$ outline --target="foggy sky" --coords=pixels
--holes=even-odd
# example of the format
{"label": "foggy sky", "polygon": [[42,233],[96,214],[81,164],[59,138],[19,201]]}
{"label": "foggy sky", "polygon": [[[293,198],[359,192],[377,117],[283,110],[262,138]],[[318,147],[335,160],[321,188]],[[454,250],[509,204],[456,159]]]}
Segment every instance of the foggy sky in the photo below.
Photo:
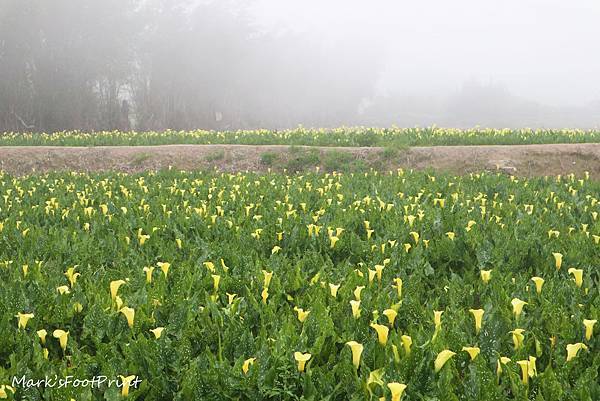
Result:
{"label": "foggy sky", "polygon": [[464,83],[470,81],[501,86],[517,96],[551,106],[581,106],[600,99],[600,2],[596,0],[452,0],[426,0],[422,1],[390,0],[363,1],[359,0],[259,0],[254,10],[256,20],[268,30],[289,30],[300,33],[308,40],[317,39],[329,44],[355,43],[355,51],[370,54],[371,45],[383,46],[377,57],[385,64],[380,74],[376,93],[401,93],[411,95],[440,97],[459,90]]}
{"label": "foggy sky", "polygon": [[600,129],[600,0],[168,0],[52,0],[0,0],[0,132],[27,131],[93,130],[236,129],[355,126],[421,126],[518,128],[523,127]]}

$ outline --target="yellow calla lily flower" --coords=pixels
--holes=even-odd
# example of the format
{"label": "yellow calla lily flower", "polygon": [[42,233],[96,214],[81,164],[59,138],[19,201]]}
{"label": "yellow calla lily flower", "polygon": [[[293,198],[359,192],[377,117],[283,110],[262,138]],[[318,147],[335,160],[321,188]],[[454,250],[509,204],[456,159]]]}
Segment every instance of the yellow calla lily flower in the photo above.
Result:
{"label": "yellow calla lily flower", "polygon": [[378,338],[379,343],[384,346],[387,344],[389,329],[387,326],[379,324],[373,323],[371,323],[370,326],[372,328],[377,332]]}
{"label": "yellow calla lily flower", "polygon": [[299,308],[295,307],[294,309],[297,313],[297,317],[300,322],[303,323],[306,319],[310,313],[310,311],[305,311],[301,308]]}
{"label": "yellow calla lily flower", "polygon": [[294,352],[294,357],[297,362],[297,367],[299,372],[304,372],[306,362],[309,361],[312,355],[309,353]]}
{"label": "yellow calla lily flower", "polygon": [[500,357],[497,361],[497,367],[496,372],[498,380],[503,370],[502,369],[502,365],[506,365],[507,363],[511,361],[510,358],[506,357]]}
{"label": "yellow calla lily flower", "polygon": [[237,295],[238,294],[232,293],[234,294],[228,293],[226,293],[226,294],[228,298],[228,303],[229,305],[232,304]]}
{"label": "yellow calla lily flower", "polygon": [[257,359],[253,357],[247,359],[243,362],[242,369],[243,373],[246,374],[248,373],[250,366],[254,364],[256,360]]}
{"label": "yellow calla lily flower", "polygon": [[574,280],[577,287],[580,288],[582,287],[583,279],[583,271],[582,269],[568,268],[568,273],[573,275],[574,276]]}
{"label": "yellow calla lily flower", "polygon": [[490,281],[491,277],[492,270],[491,269],[489,270],[480,270],[480,274],[482,281],[486,284]]}
{"label": "yellow calla lily flower", "polygon": [[407,386],[407,385],[400,383],[396,382],[392,382],[387,384],[387,385],[390,390],[392,394],[392,401],[399,401],[401,398]]}
{"label": "yellow calla lily flower", "polygon": [[329,284],[330,292],[331,296],[335,298],[337,297],[337,293],[340,286],[339,284],[337,285],[330,283]]}
{"label": "yellow calla lily flower", "polygon": [[362,286],[357,286],[354,291],[353,293],[355,297],[356,300],[359,301],[361,300],[361,294],[362,290],[366,287]]}
{"label": "yellow calla lily flower", "polygon": [[42,330],[38,330],[36,333],[40,339],[42,345],[45,345],[47,333],[48,332],[44,329],[40,329]]}
{"label": "yellow calla lily flower", "polygon": [[355,341],[349,341],[345,343],[350,347],[352,354],[352,358],[353,364],[357,370],[359,367],[361,355],[364,349],[363,345]]}
{"label": "yellow calla lily flower", "polygon": [[521,300],[517,298],[513,298],[511,302],[514,314],[516,319],[518,319],[522,312],[524,305],[527,305],[527,302]]}
{"label": "yellow calla lily flower", "polygon": [[353,317],[357,320],[360,316],[360,302],[362,301],[352,300],[350,302],[352,310]]}
{"label": "yellow calla lily flower", "polygon": [[475,360],[475,358],[479,355],[480,351],[480,348],[478,347],[468,347],[464,346],[466,347],[462,347],[462,351],[464,351],[468,353],[470,355],[471,361]]}
{"label": "yellow calla lily flower", "polygon": [[339,238],[336,236],[331,236],[330,239],[330,248],[333,249],[338,241],[339,241]]}
{"label": "yellow calla lily flower", "polygon": [[211,276],[213,280],[213,288],[216,294],[217,291],[218,292],[219,285],[221,277],[218,275],[213,274]]}
{"label": "yellow calla lily flower", "polygon": [[588,342],[592,337],[593,333],[593,328],[597,321],[596,319],[592,320],[586,319],[582,321],[585,328],[585,337]]}
{"label": "yellow calla lily flower", "polygon": [[64,352],[66,349],[68,339],[69,331],[65,331],[60,329],[57,329],[53,331],[53,337],[59,339],[59,341],[60,345]]}
{"label": "yellow calla lily flower", "polygon": [[160,339],[161,336],[163,331],[164,331],[164,327],[158,327],[156,328],[148,330],[153,333],[155,337],[155,339]]}
{"label": "yellow calla lily flower", "polygon": [[154,268],[153,266],[147,266],[143,268],[144,273],[145,271],[146,277],[146,281],[147,283],[151,283],[152,279],[152,276]]}
{"label": "yellow calla lily flower", "polygon": [[384,373],[384,368],[379,368],[381,369],[374,370],[370,372],[368,377],[367,380],[367,388],[370,394],[372,394],[371,387],[374,384],[379,386],[383,386],[383,382],[382,378]]}
{"label": "yellow calla lily flower", "polygon": [[262,270],[263,275],[264,279],[263,282],[263,286],[264,288],[268,288],[272,279],[273,275],[273,272],[269,272],[265,270]]}
{"label": "yellow calla lily flower", "polygon": [[127,282],[123,280],[116,280],[110,282],[110,289],[111,299],[114,301],[116,299],[120,286],[121,286]]}
{"label": "yellow calla lily flower", "polygon": [[121,313],[126,317],[129,328],[133,328],[135,314],[135,310],[133,308],[127,307],[123,307],[118,311]]}
{"label": "yellow calla lily flower", "polygon": [[71,287],[73,287],[75,284],[77,279],[80,275],[80,273],[76,272],[75,273],[76,266],[66,269],[68,270],[64,273],[65,275],[68,279]]}
{"label": "yellow calla lily flower", "polygon": [[388,319],[389,324],[393,327],[395,319],[396,318],[398,313],[393,309],[387,309],[383,311],[383,315],[385,315]]}
{"label": "yellow calla lily flower", "polygon": [[68,286],[66,285],[61,286],[57,287],[57,292],[61,295],[70,294],[70,291]]}
{"label": "yellow calla lily flower", "polygon": [[203,266],[204,266],[212,273],[216,272],[216,269],[214,263],[210,261],[205,261],[204,263],[203,261]]}
{"label": "yellow calla lily flower", "polygon": [[484,310],[482,309],[469,309],[469,312],[474,316],[475,324],[475,331],[478,335],[480,331],[482,326],[482,319],[484,314]]}
{"label": "yellow calla lily flower", "polygon": [[411,351],[412,339],[410,336],[406,335],[402,335],[401,338],[402,344],[406,354],[409,355]]}
{"label": "yellow calla lily flower", "polygon": [[21,329],[25,329],[27,324],[30,319],[34,317],[34,313],[22,313],[18,312],[15,316],[18,320],[18,328]]}
{"label": "yellow calla lily flower", "polygon": [[126,377],[121,375],[119,375],[121,379],[122,383],[122,387],[121,394],[123,397],[127,397],[129,395],[129,391],[131,384],[131,383],[136,377],[135,375],[131,375]]}
{"label": "yellow calla lily flower", "polygon": [[531,279],[534,283],[536,287],[536,290],[537,294],[541,294],[542,288],[543,285],[545,281],[543,278],[539,277],[535,276],[537,277],[532,277],[532,279]]}
{"label": "yellow calla lily flower", "polygon": [[368,280],[370,285],[373,281],[376,275],[376,271],[374,270],[368,269]]}
{"label": "yellow calla lily flower", "polygon": [[531,377],[537,376],[536,359],[538,358],[531,356],[529,356],[528,374],[530,378]]}
{"label": "yellow calla lily flower", "polygon": [[168,273],[170,266],[171,268],[171,263],[165,262],[157,262],[157,266],[161,269],[166,280]]}
{"label": "yellow calla lily flower", "polygon": [[523,336],[524,329],[517,328],[509,332],[510,333],[512,334],[513,343],[515,349],[519,349],[522,345],[524,340],[524,334]]}
{"label": "yellow calla lily flower", "polygon": [[138,238],[140,245],[144,245],[146,241],[146,240],[150,239],[150,235],[142,235],[138,234]]}
{"label": "yellow calla lily flower", "polygon": [[[16,390],[12,387],[10,385],[6,385],[2,384],[4,385],[0,385],[0,399],[4,399],[8,398],[8,395],[7,390],[14,394]],[[0,230],[1,232],[2,230],[0,228]]]}
{"label": "yellow calla lily flower", "polygon": [[556,252],[552,253],[552,254],[555,260],[555,266],[558,271],[561,267],[562,265],[563,255],[560,253]]}
{"label": "yellow calla lily flower", "polygon": [[577,356],[578,352],[582,349],[583,349],[587,350],[588,348],[585,344],[581,343],[576,343],[574,344],[568,344],[566,347],[567,353],[567,357],[566,361],[568,362]]}
{"label": "yellow calla lily flower", "polygon": [[378,281],[381,282],[382,278],[382,273],[385,266],[383,265],[375,265],[375,270]]}
{"label": "yellow calla lily flower", "polygon": [[522,383],[524,384],[528,384],[529,374],[529,360],[521,360],[516,362],[520,366],[522,375]]}
{"label": "yellow calla lily flower", "polygon": [[402,290],[403,282],[401,278],[396,278],[395,277],[394,282],[396,285],[397,292],[398,296],[398,298],[402,299]]}
{"label": "yellow calla lily flower", "polygon": [[446,350],[448,349],[442,351],[438,354],[434,363],[434,369],[436,373],[439,372],[449,359],[455,355],[456,353],[450,350]]}

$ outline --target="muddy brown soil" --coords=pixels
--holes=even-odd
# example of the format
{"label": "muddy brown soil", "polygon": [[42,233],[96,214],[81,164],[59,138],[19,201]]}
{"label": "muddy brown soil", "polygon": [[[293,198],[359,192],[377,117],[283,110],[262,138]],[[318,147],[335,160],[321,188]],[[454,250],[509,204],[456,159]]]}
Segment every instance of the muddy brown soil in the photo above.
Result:
{"label": "muddy brown soil", "polygon": [[307,168],[314,167],[314,162],[329,170],[360,166],[386,170],[398,168],[431,169],[460,174],[485,170],[502,172],[519,176],[538,176],[588,172],[596,179],[600,179],[600,144],[551,144],[545,145],[450,146],[416,147],[395,150],[369,147],[344,148],[340,147],[291,147],[283,145],[252,146],[246,145],[184,145],[144,146],[52,147],[46,146],[24,147],[0,147],[0,170],[16,175],[57,171],[116,171],[132,173],[171,167],[186,170],[202,169],[217,169],[223,171],[265,171],[269,168],[276,170],[297,168],[298,160],[303,161],[302,156],[310,152],[319,156],[316,162],[314,156]]}

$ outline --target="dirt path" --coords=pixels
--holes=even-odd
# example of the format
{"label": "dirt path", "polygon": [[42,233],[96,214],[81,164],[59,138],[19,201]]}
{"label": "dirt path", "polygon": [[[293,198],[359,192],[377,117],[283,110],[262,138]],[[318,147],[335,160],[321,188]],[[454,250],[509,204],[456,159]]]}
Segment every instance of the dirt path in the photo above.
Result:
{"label": "dirt path", "polygon": [[507,173],[526,176],[567,174],[572,172],[580,174],[587,170],[595,179],[600,179],[600,144],[553,144],[545,145],[454,146],[418,147],[396,150],[365,147],[346,148],[336,147],[309,147],[291,148],[285,145],[250,146],[246,145],[194,145],[87,147],[0,147],[0,170],[19,175],[39,172],[73,170],[78,171],[112,171],[135,172],[165,168],[169,166],[179,169],[217,169],[225,171],[265,170],[269,168],[280,170],[284,168],[295,169],[300,165],[309,168],[317,164],[328,169],[340,169],[359,166],[376,168],[382,170],[394,169],[399,167],[421,169],[431,168],[461,174],[475,171],[499,169]]}

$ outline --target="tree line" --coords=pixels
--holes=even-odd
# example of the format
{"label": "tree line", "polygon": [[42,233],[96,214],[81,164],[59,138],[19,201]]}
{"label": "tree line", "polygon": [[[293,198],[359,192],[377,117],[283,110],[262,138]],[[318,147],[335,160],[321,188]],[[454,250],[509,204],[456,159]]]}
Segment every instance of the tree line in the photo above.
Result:
{"label": "tree line", "polygon": [[273,32],[259,27],[247,12],[252,2],[214,1],[121,0],[52,0],[0,0],[0,132],[53,132],[63,130],[96,130],[229,129],[267,127],[289,127],[302,123],[318,126],[332,126],[352,123],[361,99],[370,94],[376,77],[377,62],[354,53],[347,46],[308,40],[290,29]]}

